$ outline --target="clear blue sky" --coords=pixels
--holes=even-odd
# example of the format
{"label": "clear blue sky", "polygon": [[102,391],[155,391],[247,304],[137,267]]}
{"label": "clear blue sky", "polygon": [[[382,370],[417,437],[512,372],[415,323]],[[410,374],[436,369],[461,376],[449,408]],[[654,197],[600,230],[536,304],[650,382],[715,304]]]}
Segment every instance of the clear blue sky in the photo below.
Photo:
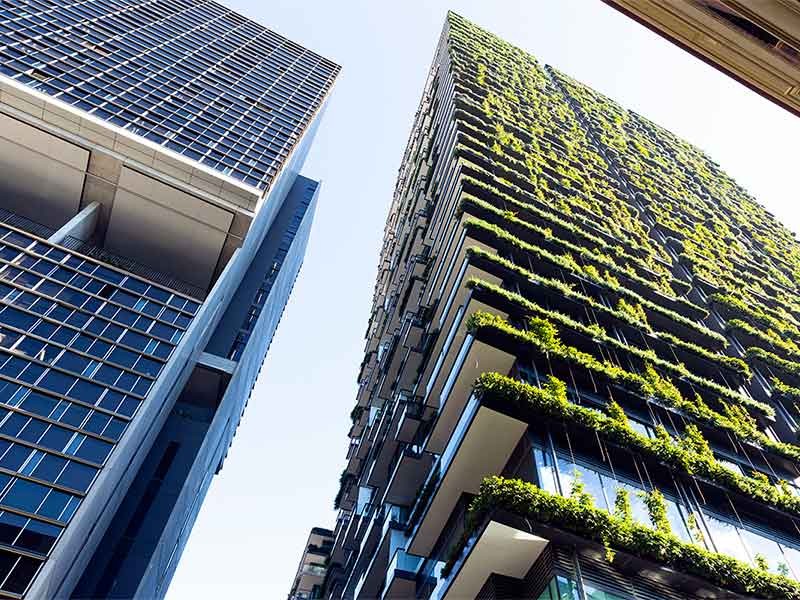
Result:
{"label": "clear blue sky", "polygon": [[348,415],[353,404],[384,220],[409,130],[447,8],[459,13],[703,148],[793,230],[800,231],[800,213],[796,199],[800,121],[631,21],[596,0],[395,0],[220,0],[282,34],[344,65],[304,174],[324,181],[306,260],[222,472],[215,478],[167,597],[171,600],[235,598],[281,599],[287,596],[309,528],[334,525],[333,501],[347,446]]}

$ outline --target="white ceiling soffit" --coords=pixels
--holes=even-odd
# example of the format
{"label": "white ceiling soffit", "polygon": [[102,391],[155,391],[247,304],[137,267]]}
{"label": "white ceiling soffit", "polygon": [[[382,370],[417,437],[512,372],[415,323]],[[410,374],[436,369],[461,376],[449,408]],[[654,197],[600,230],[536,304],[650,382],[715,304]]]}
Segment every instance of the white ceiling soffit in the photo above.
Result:
{"label": "white ceiling soffit", "polygon": [[134,260],[159,271],[171,274],[181,280],[204,289],[208,288],[234,215],[199,198],[124,166],[122,170],[104,245],[108,250]]}
{"label": "white ceiling soffit", "polygon": [[0,207],[33,220],[54,229],[58,229],[78,212],[90,151],[6,115],[0,113]]}

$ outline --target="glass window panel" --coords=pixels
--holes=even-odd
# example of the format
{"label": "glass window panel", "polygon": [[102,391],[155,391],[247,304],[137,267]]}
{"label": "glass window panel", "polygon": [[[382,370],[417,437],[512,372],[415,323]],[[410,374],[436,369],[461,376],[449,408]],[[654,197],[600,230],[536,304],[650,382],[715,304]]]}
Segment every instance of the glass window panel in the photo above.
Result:
{"label": "glass window panel", "polygon": [[58,394],[66,394],[68,389],[79,379],[58,371],[48,371],[48,372],[39,383],[39,386]]}
{"label": "glass window panel", "polygon": [[57,482],[58,483],[67,487],[84,492],[87,490],[97,470],[91,467],[71,461],[70,460]]}
{"label": "glass window panel", "polygon": [[754,560],[757,554],[767,560],[768,568],[772,573],[778,573],[778,565],[786,564],[786,560],[780,547],[777,542],[747,528],[740,527],[740,533],[744,541],[746,546],[749,550],[752,558],[751,563],[755,564]]}
{"label": "glass window panel", "polygon": [[676,502],[666,496],[665,501],[667,512],[667,516],[671,526],[672,532],[685,542],[691,542],[692,540],[682,513]]}
{"label": "glass window panel", "polygon": [[46,517],[66,521],[62,514],[65,508],[67,507],[71,497],[69,494],[55,490],[51,490],[45,501],[42,504],[37,514]]}
{"label": "glass window panel", "polygon": [[556,580],[558,592],[558,600],[580,600],[580,593],[575,582],[566,578],[559,576]]}
{"label": "glass window panel", "polygon": [[58,359],[55,364],[61,368],[76,373],[82,373],[90,361],[89,359],[69,351],[65,351]]}
{"label": "glass window panel", "polygon": [[33,471],[43,459],[45,455],[45,453],[39,450],[33,450],[33,451],[26,462],[20,470],[19,472],[25,475],[30,475]]}
{"label": "glass window panel", "polygon": [[55,482],[57,478],[66,465],[68,461],[63,458],[49,454],[46,454],[35,468],[32,473],[33,476],[47,481]]}
{"label": "glass window panel", "polygon": [[26,426],[22,430],[19,434],[19,438],[36,444],[48,427],[47,424],[37,419],[30,419]]}
{"label": "glass window panel", "polygon": [[6,577],[11,571],[18,561],[19,555],[4,550],[0,550],[0,578]]}
{"label": "glass window panel", "polygon": [[16,413],[11,413],[5,420],[0,427],[0,433],[13,437],[15,437],[28,421],[29,417]]}
{"label": "glass window panel", "polygon": [[603,477],[603,484],[610,503],[614,503],[619,489],[623,489],[627,491],[631,506],[633,519],[638,523],[649,527],[652,526],[646,505],[640,495],[642,488],[612,478],[605,475]]}
{"label": "glass window panel", "polygon": [[36,382],[45,371],[46,369],[39,365],[28,363],[22,372],[18,377],[24,382],[32,384]]}
{"label": "glass window panel", "polygon": [[31,551],[46,554],[50,551],[61,531],[61,528],[56,526],[39,521],[31,518],[19,537],[17,545]]}
{"label": "glass window panel", "polygon": [[800,550],[791,546],[784,544],[782,544],[784,556],[791,571],[793,578],[800,581]]}
{"label": "glass window panel", "polygon": [[44,416],[49,416],[52,411],[58,403],[58,400],[50,396],[46,396],[37,392],[31,392],[20,405],[24,410]]}
{"label": "glass window panel", "polygon": [[40,505],[47,495],[49,488],[33,482],[17,479],[12,484],[2,499],[2,503],[9,506],[32,513],[35,513]]}
{"label": "glass window panel", "polygon": [[17,393],[20,389],[26,389],[16,384],[8,381],[0,380],[0,402],[14,406],[19,402],[11,400]]}
{"label": "glass window panel", "polygon": [[586,491],[595,499],[595,506],[608,511],[608,504],[607,504],[601,479],[600,474],[593,469],[580,465],[579,468],[582,473],[582,479]]}
{"label": "glass window panel", "polygon": [[135,369],[139,372],[153,377],[157,376],[161,368],[161,363],[144,357],[142,357],[137,361]]}
{"label": "glass window panel", "polygon": [[534,454],[538,475],[540,487],[545,490],[551,493],[558,493],[554,468],[553,462],[549,452],[545,453],[539,447],[534,447]]}
{"label": "glass window panel", "polygon": [[107,364],[103,364],[94,375],[93,379],[109,385],[114,385],[119,377],[123,373],[120,369],[111,366]]}
{"label": "glass window panel", "polygon": [[148,380],[143,377],[140,377],[134,387],[132,391],[140,396],[145,397],[149,391],[152,385],[152,381]]}
{"label": "glass window panel", "polygon": [[573,462],[558,455],[557,460],[558,476],[562,495],[569,496],[572,488],[576,466]]}
{"label": "glass window panel", "polygon": [[750,558],[743,544],[736,527],[732,523],[728,522],[704,512],[704,517],[708,527],[711,538],[715,546],[717,551],[728,555],[748,563],[750,562]]}
{"label": "glass window panel", "polygon": [[51,425],[39,441],[39,444],[46,447],[60,452],[63,451],[66,445],[73,436],[73,432],[58,426]]}
{"label": "glass window panel", "polygon": [[102,394],[105,389],[99,385],[83,380],[79,380],[70,391],[68,395],[70,397],[84,402],[88,404],[95,404]]}
{"label": "glass window panel", "polygon": [[65,412],[60,421],[76,427],[80,427],[90,412],[90,409],[73,403]]}
{"label": "glass window panel", "polygon": [[126,426],[126,422],[116,418],[112,418],[102,433],[104,436],[114,440],[119,440]]}
{"label": "glass window panel", "polygon": [[139,357],[136,353],[133,352],[120,347],[116,347],[109,356],[109,360],[124,367],[131,368],[136,362]]}
{"label": "glass window panel", "polygon": [[11,573],[3,584],[3,590],[14,593],[21,594],[26,590],[42,563],[32,558],[21,556]]}
{"label": "glass window panel", "polygon": [[95,434],[101,434],[111,417],[102,413],[93,412],[82,428]]}
{"label": "glass window panel", "polygon": [[107,442],[87,437],[75,453],[77,456],[96,463],[103,463],[113,447]]}
{"label": "glass window panel", "polygon": [[12,545],[28,521],[28,518],[3,510],[0,514],[0,542],[10,545]]}

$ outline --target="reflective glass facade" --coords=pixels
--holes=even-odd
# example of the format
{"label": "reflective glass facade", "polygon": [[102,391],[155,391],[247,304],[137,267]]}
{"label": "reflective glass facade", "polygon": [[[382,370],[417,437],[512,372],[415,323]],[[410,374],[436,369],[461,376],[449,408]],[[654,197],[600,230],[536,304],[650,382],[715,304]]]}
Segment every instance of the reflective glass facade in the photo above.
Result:
{"label": "reflective glass facade", "polygon": [[200,302],[46,242],[17,229],[0,225],[0,431],[0,536],[0,543],[26,552],[17,556],[6,552],[6,560],[0,564],[1,590],[22,593],[88,492],[94,478],[122,436],[199,307]]}
{"label": "reflective glass facade", "polygon": [[13,0],[0,6],[0,72],[77,108],[260,189],[268,187],[319,106],[338,71],[337,65],[215,2],[200,0],[93,0],[87,1]]}
{"label": "reflective glass facade", "polygon": [[300,174],[339,66],[215,2],[203,0],[11,0],[0,4],[0,179],[0,598],[163,598],[214,475],[222,466],[304,258],[320,185]]}
{"label": "reflective glass facade", "polygon": [[250,308],[248,309],[232,347],[228,353],[228,358],[238,361],[245,349],[260,315],[281,270],[317,190],[317,186],[308,186],[302,191],[302,196],[284,230],[278,247],[274,254],[266,276],[252,298]]}

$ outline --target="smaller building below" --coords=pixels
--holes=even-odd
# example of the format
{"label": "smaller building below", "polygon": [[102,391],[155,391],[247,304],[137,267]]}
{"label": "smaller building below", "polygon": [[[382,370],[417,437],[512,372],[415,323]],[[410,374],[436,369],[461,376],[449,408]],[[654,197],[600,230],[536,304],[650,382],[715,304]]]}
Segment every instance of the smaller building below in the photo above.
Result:
{"label": "smaller building below", "polygon": [[305,545],[288,600],[307,600],[321,598],[324,581],[334,540],[334,533],[329,529],[314,527],[311,531]]}

